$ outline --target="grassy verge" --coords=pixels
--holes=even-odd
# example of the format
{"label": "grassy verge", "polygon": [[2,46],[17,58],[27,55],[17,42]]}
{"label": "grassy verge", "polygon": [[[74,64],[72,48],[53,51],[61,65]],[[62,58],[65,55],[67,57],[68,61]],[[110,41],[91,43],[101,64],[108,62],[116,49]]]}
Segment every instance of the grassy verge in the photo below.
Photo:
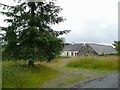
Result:
{"label": "grassy verge", "polygon": [[70,58],[72,57],[68,56],[57,56],[56,59],[60,59],[67,58],[65,59]]}
{"label": "grassy verge", "polygon": [[118,57],[112,56],[114,57],[84,57],[74,58],[69,61],[66,66],[73,68],[84,68],[89,69],[104,70],[118,70]]}
{"label": "grassy verge", "polygon": [[47,67],[43,65],[35,65],[34,67],[30,67],[28,68],[27,64],[23,64],[18,66],[17,62],[9,61],[3,61],[2,64],[2,87],[5,88],[40,88],[44,82],[52,79],[56,77],[58,73],[57,71]]}

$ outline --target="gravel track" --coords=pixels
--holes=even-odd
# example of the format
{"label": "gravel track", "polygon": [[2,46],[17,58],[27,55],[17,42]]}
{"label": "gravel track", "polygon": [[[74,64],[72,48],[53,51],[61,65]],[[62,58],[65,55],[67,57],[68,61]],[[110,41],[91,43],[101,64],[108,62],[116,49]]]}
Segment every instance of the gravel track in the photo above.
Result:
{"label": "gravel track", "polygon": [[114,72],[112,73],[107,74],[100,76],[96,77],[82,81],[80,81],[80,82],[76,84],[69,88],[118,88],[118,72]]}

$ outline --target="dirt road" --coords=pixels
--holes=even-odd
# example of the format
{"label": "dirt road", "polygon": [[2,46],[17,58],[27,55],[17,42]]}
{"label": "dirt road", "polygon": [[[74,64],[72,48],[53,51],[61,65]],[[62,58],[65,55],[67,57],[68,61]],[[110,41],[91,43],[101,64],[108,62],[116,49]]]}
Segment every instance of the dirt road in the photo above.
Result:
{"label": "dirt road", "polygon": [[84,81],[80,81],[80,82],[72,86],[71,88],[118,88],[118,72],[114,72],[112,73],[106,74],[104,75],[89,79]]}

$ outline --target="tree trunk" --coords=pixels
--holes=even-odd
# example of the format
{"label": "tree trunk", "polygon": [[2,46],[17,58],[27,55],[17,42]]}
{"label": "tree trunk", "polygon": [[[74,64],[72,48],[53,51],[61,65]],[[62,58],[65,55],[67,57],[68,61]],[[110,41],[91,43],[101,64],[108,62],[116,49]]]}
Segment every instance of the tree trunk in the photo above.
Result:
{"label": "tree trunk", "polygon": [[28,66],[34,66],[34,61],[30,60],[29,59]]}

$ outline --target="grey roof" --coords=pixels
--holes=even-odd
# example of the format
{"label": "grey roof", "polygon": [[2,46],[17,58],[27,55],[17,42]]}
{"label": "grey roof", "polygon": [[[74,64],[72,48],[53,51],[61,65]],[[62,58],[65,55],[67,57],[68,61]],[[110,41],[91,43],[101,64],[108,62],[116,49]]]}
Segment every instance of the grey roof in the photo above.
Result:
{"label": "grey roof", "polygon": [[80,44],[76,44],[72,45],[74,44],[65,45],[64,49],[62,50],[65,51],[79,51],[82,47],[84,44],[82,43]]}
{"label": "grey roof", "polygon": [[102,53],[107,54],[114,54],[118,52],[111,46],[105,45],[94,44],[88,43],[87,43],[93,50],[99,54],[104,54]]}

